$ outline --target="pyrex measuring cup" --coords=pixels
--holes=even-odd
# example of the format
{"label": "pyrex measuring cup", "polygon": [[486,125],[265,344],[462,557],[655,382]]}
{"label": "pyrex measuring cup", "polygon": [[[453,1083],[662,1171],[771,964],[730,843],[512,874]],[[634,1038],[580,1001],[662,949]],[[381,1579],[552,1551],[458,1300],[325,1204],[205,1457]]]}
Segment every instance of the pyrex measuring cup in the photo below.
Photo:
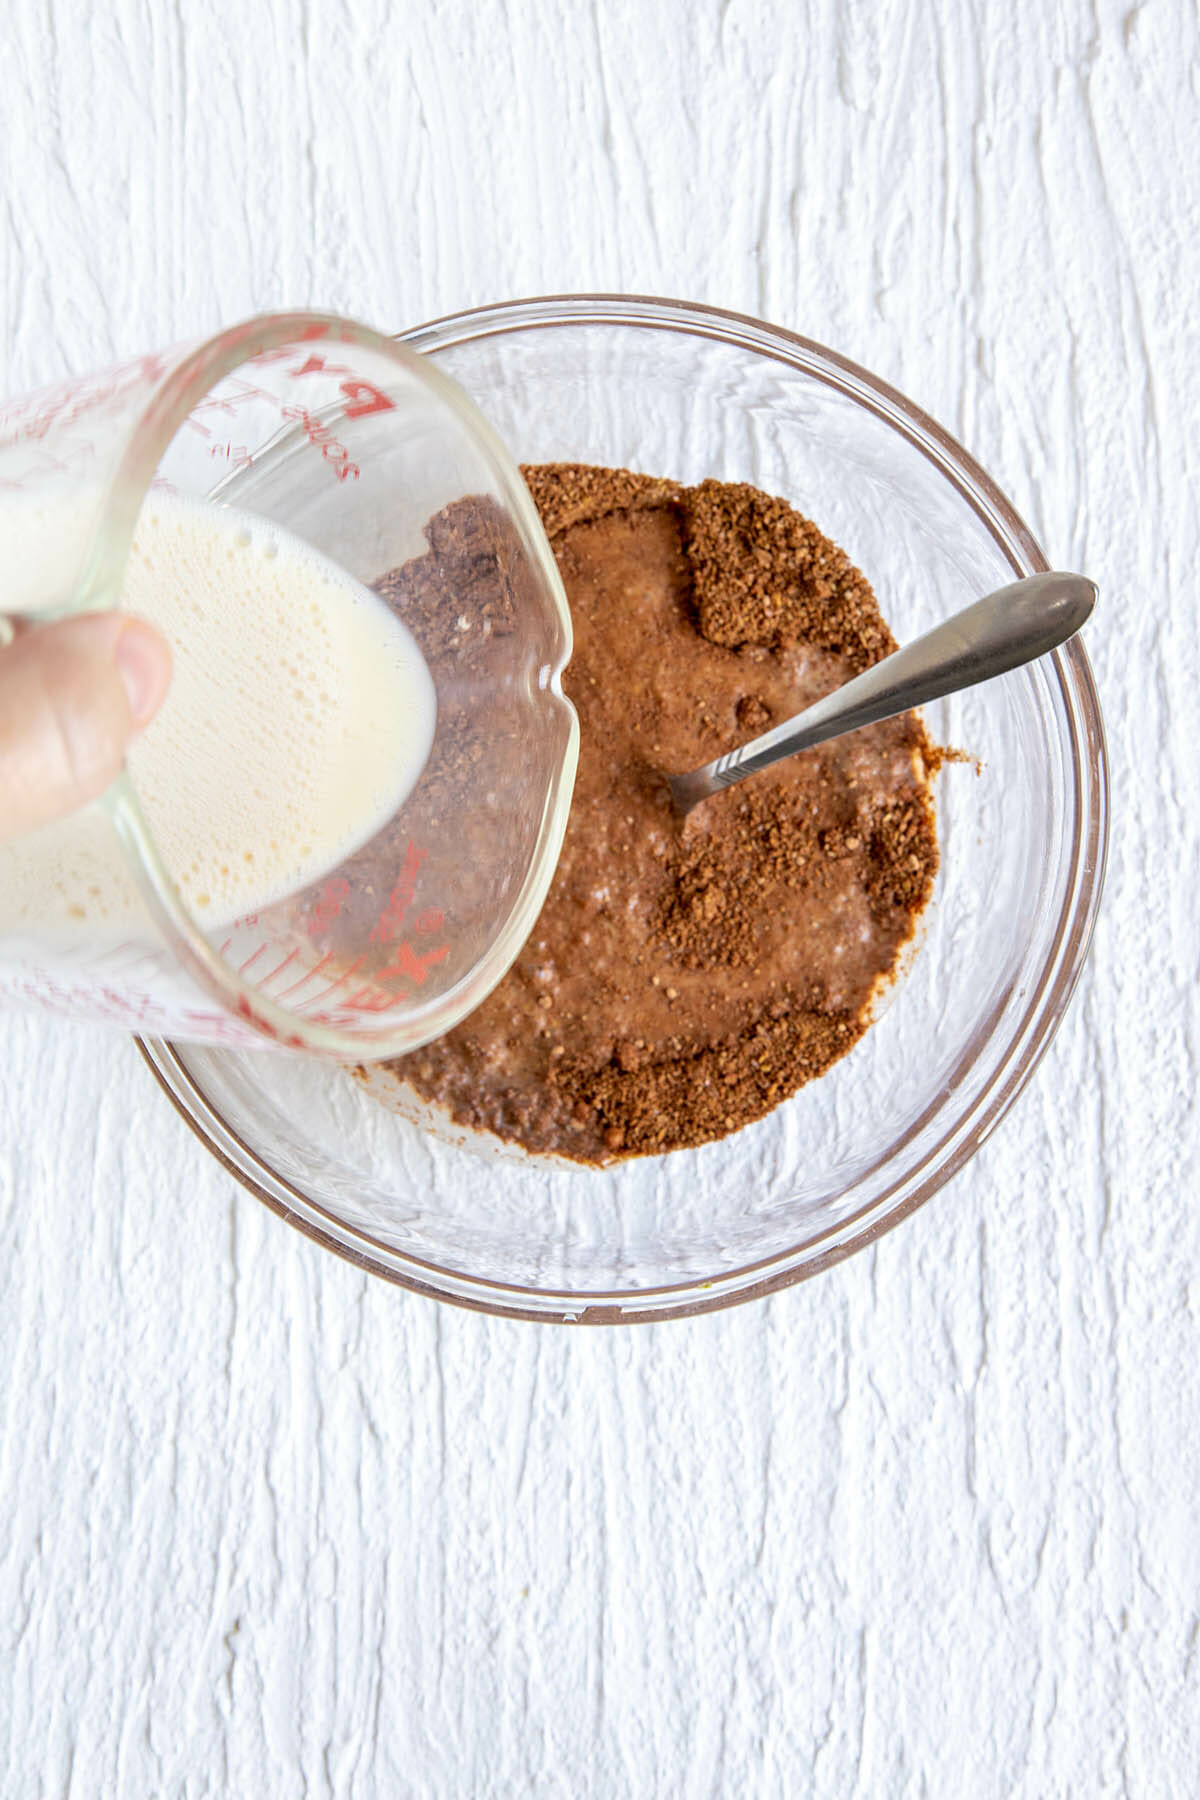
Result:
{"label": "pyrex measuring cup", "polygon": [[[141,896],[138,919],[107,935],[91,920],[50,926],[0,915],[0,998],[186,1040],[251,1045],[267,1041],[353,1061],[403,1053],[451,1027],[499,981],[533,924],[554,870],[569,805],[579,730],[558,681],[570,651],[570,619],[553,558],[515,464],[465,394],[422,357],[356,322],[308,313],[264,316],[204,341],[156,354],[0,406],[0,611],[32,621],[118,605],[139,514],[159,493],[236,509],[302,540],[358,581],[376,587],[416,641],[433,681],[437,711],[431,751],[416,785],[374,836],[305,888],[248,915],[208,924],[189,905],[128,768],[100,803],[53,830],[115,836]],[[5,846],[0,844],[0,897],[4,891]]]}

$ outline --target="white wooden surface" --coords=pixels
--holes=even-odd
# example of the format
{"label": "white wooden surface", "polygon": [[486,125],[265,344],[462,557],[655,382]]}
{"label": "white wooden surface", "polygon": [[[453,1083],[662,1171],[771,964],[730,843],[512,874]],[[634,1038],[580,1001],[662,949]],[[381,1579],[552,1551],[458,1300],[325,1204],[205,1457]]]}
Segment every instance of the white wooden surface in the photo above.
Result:
{"label": "white wooden surface", "polygon": [[1056,561],[1096,575],[1104,607],[1090,638],[1110,730],[1116,824],[1107,905],[1082,992],[1028,1094],[966,1173],[873,1252],[769,1303],[688,1324],[588,1335],[461,1316],[370,1281],[290,1233],[205,1158],[122,1038],[10,1016],[0,1026],[0,1792],[14,1796],[1194,1795],[1200,1776],[1200,1158],[1197,1137],[1200,785],[1197,595],[1200,168],[1196,11],[1190,0],[931,0],[274,0],[8,1],[0,18],[0,388],[11,391],[282,303],[342,308],[389,328],[497,297],[594,287],[681,295],[756,312],[845,350],[922,402],[998,476]]}

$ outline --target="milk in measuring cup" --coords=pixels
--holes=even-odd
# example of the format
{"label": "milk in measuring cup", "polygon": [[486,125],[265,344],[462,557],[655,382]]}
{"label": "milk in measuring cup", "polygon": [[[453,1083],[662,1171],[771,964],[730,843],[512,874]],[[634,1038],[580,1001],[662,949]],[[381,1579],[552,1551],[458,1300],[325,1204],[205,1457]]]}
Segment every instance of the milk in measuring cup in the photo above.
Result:
{"label": "milk in measuring cup", "polygon": [[[202,927],[214,930],[317,882],[385,824],[412,789],[429,754],[436,719],[433,683],[413,637],[375,594],[302,542],[259,516],[153,493],[141,511],[119,604],[160,626],[175,651],[174,677],[162,710],[130,748],[127,764],[167,867]],[[0,847],[0,932],[54,928],[101,938],[137,931],[145,910],[107,819],[93,808]],[[28,533],[15,508],[0,508],[0,568],[22,565],[14,552]]]}

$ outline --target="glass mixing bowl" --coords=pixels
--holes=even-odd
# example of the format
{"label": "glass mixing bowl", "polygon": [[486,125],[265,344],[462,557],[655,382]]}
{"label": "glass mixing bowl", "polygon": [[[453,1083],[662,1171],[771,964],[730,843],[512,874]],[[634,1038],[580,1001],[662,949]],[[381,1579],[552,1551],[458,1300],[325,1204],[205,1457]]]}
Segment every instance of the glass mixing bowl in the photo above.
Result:
{"label": "glass mixing bowl", "polygon": [[[247,1187],[300,1229],[367,1268],[422,1293],[512,1317],[610,1323],[693,1314],[770,1292],[845,1257],[906,1216],[962,1166],[1016,1099],[1063,1013],[1085,955],[1101,889],[1107,831],[1106,774],[1101,717],[1086,654],[1078,640],[1044,661],[925,710],[934,738],[980,761],[946,766],[937,780],[942,866],[918,950],[880,1018],[848,1057],[765,1119],[714,1145],[597,1170],[544,1165],[464,1132],[432,1131],[386,1108],[347,1074],[268,1052],[238,1053],[147,1042],[143,1050],[167,1091],[204,1142]],[[850,362],[799,337],[741,316],[665,301],[599,296],[524,301],[452,316],[404,335],[464,386],[520,461],[574,460],[624,466],[693,483],[706,476],[749,483],[790,500],[841,544],[871,580],[896,637],[905,642],[977,595],[1048,566],[1032,536],[985,473],[919,409]]]}

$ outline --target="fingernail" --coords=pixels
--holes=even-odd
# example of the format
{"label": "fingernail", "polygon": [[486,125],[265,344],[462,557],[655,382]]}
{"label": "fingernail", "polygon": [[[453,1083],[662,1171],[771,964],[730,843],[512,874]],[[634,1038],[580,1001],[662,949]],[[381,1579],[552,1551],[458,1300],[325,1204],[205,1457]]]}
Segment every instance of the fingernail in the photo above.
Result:
{"label": "fingernail", "polygon": [[170,672],[169,654],[160,635],[150,627],[137,620],[131,620],[122,627],[113,650],[114,660],[126,690],[135,729],[141,730],[155,713],[166,690]]}

